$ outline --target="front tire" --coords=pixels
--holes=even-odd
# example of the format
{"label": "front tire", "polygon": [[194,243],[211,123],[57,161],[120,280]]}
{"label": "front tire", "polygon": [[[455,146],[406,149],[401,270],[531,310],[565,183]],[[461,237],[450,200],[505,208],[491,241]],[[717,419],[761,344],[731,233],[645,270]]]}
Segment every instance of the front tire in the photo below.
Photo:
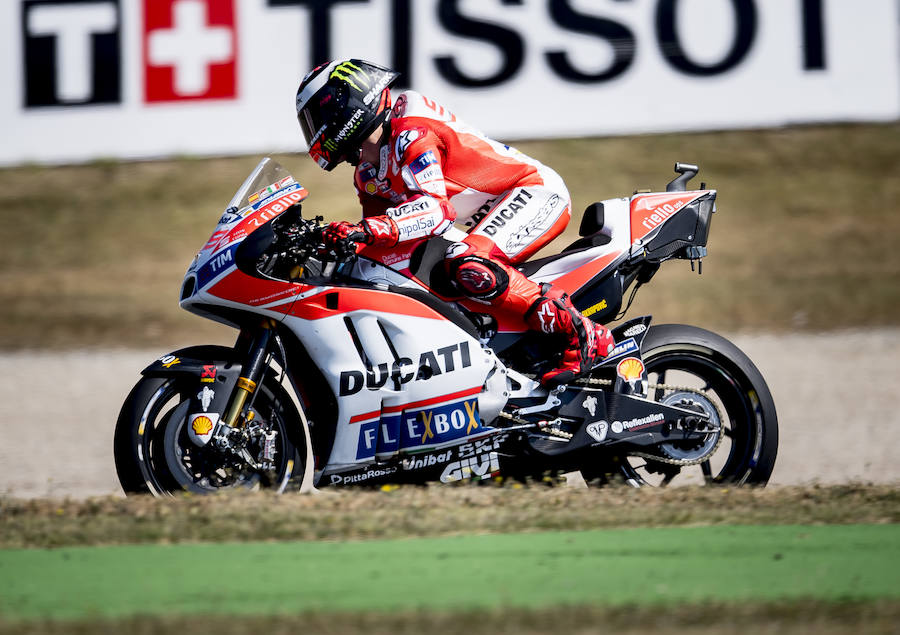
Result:
{"label": "front tire", "polygon": [[175,375],[164,377],[143,377],[132,390],[121,409],[114,438],[114,452],[117,474],[125,494],[151,494],[158,496],[184,491],[207,493],[233,487],[258,487],[283,489],[292,476],[304,473],[296,441],[303,438],[298,429],[300,419],[289,396],[282,386],[270,378],[261,382],[253,408],[255,416],[253,423],[275,432],[275,458],[273,470],[255,471],[250,466],[220,454],[210,447],[198,448],[188,438],[185,421],[191,395],[197,392],[196,379],[185,375]]}

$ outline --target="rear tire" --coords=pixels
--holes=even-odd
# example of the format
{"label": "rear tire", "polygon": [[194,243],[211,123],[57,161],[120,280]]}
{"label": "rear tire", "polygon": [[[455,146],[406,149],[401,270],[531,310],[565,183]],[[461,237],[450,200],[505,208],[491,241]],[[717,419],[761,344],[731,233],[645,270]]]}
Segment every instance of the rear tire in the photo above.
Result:
{"label": "rear tire", "polygon": [[[682,467],[638,457],[621,457],[617,467],[609,466],[601,474],[585,473],[585,479],[597,478],[604,483],[616,473],[633,486],[666,486],[671,483],[686,484],[710,484],[765,485],[771,476],[777,455],[778,427],[775,405],[765,380],[747,355],[723,337],[694,326],[671,324],[651,326],[641,346],[643,360],[651,383],[685,386],[706,391],[708,398],[717,405],[723,417],[722,423],[724,437],[722,443],[708,459],[696,465]],[[651,390],[649,396],[657,400],[664,398],[662,393]]]}

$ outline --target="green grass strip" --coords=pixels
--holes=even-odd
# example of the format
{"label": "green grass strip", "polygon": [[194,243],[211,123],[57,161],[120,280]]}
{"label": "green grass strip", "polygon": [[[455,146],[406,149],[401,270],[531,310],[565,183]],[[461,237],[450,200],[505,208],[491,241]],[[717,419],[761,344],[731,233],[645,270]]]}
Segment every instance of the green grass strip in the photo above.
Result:
{"label": "green grass strip", "polygon": [[286,614],[308,611],[466,610],[499,607],[544,607],[562,604],[618,605],[716,601],[763,601],[803,599],[826,601],[864,601],[900,597],[900,525],[850,525],[846,526],[732,526],[464,536],[384,541],[150,545],[52,549],[20,549],[0,551],[0,616],[7,619],[119,617],[138,614]]}

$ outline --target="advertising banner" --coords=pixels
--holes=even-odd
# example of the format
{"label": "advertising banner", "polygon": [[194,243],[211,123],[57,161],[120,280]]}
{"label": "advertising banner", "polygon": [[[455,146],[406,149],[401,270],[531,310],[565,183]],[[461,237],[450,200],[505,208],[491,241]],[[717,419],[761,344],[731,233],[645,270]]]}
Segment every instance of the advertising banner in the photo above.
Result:
{"label": "advertising banner", "polygon": [[0,166],[28,162],[76,162],[96,159],[256,153],[304,149],[294,113],[294,95],[300,79],[314,65],[333,58],[359,57],[400,70],[403,84],[428,95],[494,137],[504,139],[575,137],[683,130],[728,129],[830,121],[882,121],[900,118],[900,19],[897,0],[414,0],[10,0],[0,3],[0,139]]}

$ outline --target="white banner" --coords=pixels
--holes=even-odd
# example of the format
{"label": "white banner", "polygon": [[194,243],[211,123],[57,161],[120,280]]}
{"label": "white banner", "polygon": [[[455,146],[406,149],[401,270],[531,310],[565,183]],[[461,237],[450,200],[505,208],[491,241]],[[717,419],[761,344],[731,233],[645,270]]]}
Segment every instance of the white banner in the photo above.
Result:
{"label": "white banner", "polygon": [[897,0],[407,0],[5,0],[0,7],[0,134],[0,163],[85,161],[97,158],[262,153],[303,149],[294,112],[294,94],[300,78],[316,63],[339,57],[363,57],[402,71],[404,82],[449,107],[459,116],[499,139],[608,135],[645,132],[774,126],[802,122],[895,120],[900,116],[900,19]]}

